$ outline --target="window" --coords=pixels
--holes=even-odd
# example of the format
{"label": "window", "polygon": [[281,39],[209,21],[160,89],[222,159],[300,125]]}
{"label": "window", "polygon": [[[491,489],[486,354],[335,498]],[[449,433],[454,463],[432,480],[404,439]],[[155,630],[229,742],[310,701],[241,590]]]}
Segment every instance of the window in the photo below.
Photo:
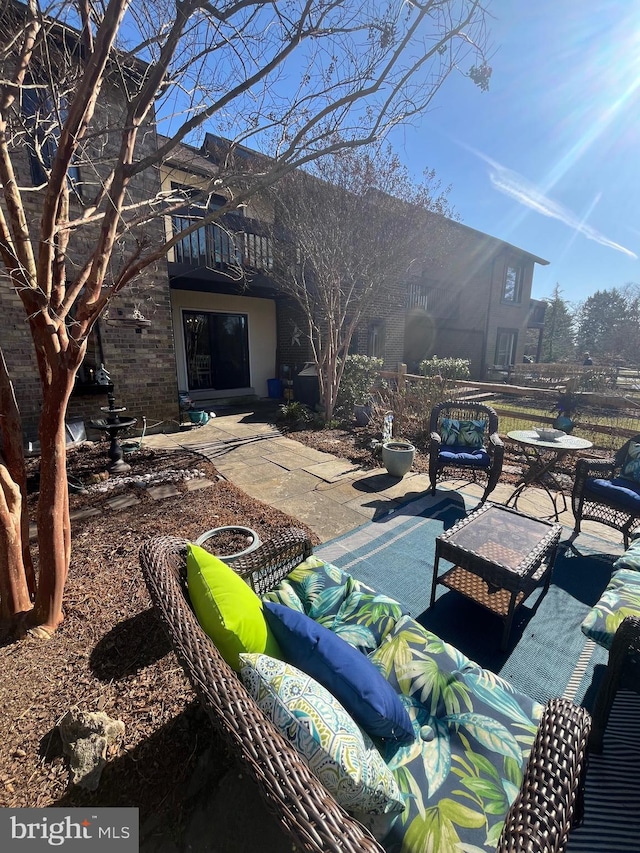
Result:
{"label": "window", "polygon": [[514,364],[517,345],[518,332],[514,329],[499,329],[497,333],[495,359],[495,364],[501,366]]}
{"label": "window", "polygon": [[370,323],[368,333],[367,355],[371,357],[384,358],[384,323],[378,319]]}
{"label": "window", "polygon": [[522,265],[514,264],[507,264],[503,286],[502,301],[507,303],[520,304],[522,300],[524,269]]}
{"label": "window", "polygon": [[[49,93],[44,89],[31,88],[27,85],[22,91],[22,110],[29,133],[29,137],[26,145],[29,155],[32,183],[37,187],[47,182],[47,171],[51,169],[57,149],[61,126],[67,118],[67,103],[63,98],[56,107]],[[71,165],[68,169],[67,177],[69,188],[80,199],[80,171],[78,166]]]}

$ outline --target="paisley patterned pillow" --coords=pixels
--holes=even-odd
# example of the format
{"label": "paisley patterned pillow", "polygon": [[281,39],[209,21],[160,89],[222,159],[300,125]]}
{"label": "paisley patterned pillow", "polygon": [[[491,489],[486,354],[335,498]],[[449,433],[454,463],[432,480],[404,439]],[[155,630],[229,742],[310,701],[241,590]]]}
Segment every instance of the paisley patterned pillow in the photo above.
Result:
{"label": "paisley patterned pillow", "polygon": [[626,458],[621,471],[621,477],[640,483],[640,442],[631,441],[629,444]]}
{"label": "paisley patterned pillow", "polygon": [[355,813],[372,814],[398,813],[404,810],[404,801],[393,776],[370,739],[357,725],[335,698],[312,678],[293,666],[265,655],[249,653],[241,655],[241,679],[261,709],[299,753],[325,787],[345,809]]}
{"label": "paisley patterned pillow", "polygon": [[460,420],[447,418],[443,418],[441,422],[441,436],[443,444],[449,446],[454,446],[478,448],[483,446],[484,431],[488,422],[484,420]]}

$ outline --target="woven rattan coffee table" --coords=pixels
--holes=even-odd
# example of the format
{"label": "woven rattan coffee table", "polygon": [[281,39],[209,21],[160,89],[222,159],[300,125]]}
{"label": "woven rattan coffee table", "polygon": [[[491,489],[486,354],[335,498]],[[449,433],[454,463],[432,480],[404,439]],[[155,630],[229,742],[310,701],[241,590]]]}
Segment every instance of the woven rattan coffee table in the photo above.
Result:
{"label": "woven rattan coffee table", "polygon": [[[430,605],[434,605],[437,583],[441,584],[464,595],[502,618],[505,624],[500,649],[506,650],[515,609],[544,581],[543,596],[547,592],[562,528],[561,524],[537,519],[500,505],[485,504],[437,538],[435,542],[435,557]],[[438,571],[441,558],[455,565],[439,576]]]}

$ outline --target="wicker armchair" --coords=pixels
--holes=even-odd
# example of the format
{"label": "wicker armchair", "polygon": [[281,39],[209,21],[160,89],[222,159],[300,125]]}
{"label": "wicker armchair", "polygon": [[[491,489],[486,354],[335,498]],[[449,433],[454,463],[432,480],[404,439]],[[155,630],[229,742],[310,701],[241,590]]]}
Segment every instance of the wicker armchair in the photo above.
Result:
{"label": "wicker armchair", "polygon": [[[623,481],[622,485],[628,487],[623,491],[616,485],[627,455],[630,442],[640,442],[640,434],[625,443],[616,454],[614,458],[604,460],[588,458],[579,459],[576,465],[576,474],[572,492],[572,507],[575,520],[575,534],[579,533],[582,520],[598,521],[623,533],[625,549],[629,547],[630,536],[640,525],[640,487],[634,489],[632,481]],[[604,485],[593,481],[606,481]],[[605,487],[608,480],[610,488]],[[632,495],[635,490],[637,499]]]}
{"label": "wicker armchair", "polygon": [[[237,674],[231,670],[201,628],[190,607],[186,590],[186,540],[159,536],[146,542],[139,551],[142,571],[153,602],[172,642],[173,648],[204,708],[235,754],[257,784],[264,799],[299,848],[306,851],[345,851],[349,853],[385,853],[383,848],[364,827],[341,808],[250,697]],[[509,812],[497,852],[561,853],[565,848],[568,832],[582,813],[582,785],[590,717],[585,710],[562,699],[549,701],[544,711],[519,794]],[[266,592],[312,551],[310,543],[301,530],[284,530],[276,540],[264,543],[256,551],[232,565],[259,593]]]}
{"label": "wicker armchair", "polygon": [[[498,416],[494,409],[487,405],[470,401],[445,401],[432,408],[430,420],[430,442],[429,475],[432,494],[435,494],[437,481],[447,476],[486,482],[486,487],[481,502],[485,501],[498,482],[502,470],[504,451],[504,445],[498,434]],[[486,422],[481,451],[471,452],[470,448],[443,445],[442,436],[442,418],[462,421],[477,420]]]}
{"label": "wicker armchair", "polygon": [[640,618],[636,616],[627,616],[619,626],[612,641],[607,668],[599,688],[594,707],[592,732],[589,741],[589,749],[598,754],[602,752],[604,734],[617,691],[620,687],[640,692]]}

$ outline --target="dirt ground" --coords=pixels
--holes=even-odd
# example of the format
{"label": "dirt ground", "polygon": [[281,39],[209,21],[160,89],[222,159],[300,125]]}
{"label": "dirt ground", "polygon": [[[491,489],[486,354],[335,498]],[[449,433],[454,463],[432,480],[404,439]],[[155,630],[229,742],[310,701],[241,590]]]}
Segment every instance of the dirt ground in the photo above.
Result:
{"label": "dirt ground", "polygon": [[[199,707],[152,611],[137,559],[140,545],[151,535],[170,534],[193,539],[212,527],[243,523],[266,539],[286,525],[302,526],[294,519],[250,497],[226,481],[219,480],[212,464],[191,452],[161,452],[143,449],[128,456],[134,476],[170,470],[199,470],[215,483],[205,490],[187,492],[183,483],[177,483],[181,496],[155,501],[136,483],[114,492],[70,492],[71,510],[99,507],[100,515],[72,522],[72,559],[65,599],[65,621],[49,642],[29,638],[0,646],[0,803],[1,807],[66,805],[139,806],[141,826],[154,813],[174,814],[178,826],[188,780],[205,752],[216,762],[213,779],[224,774],[231,762]],[[87,711],[101,710],[125,723],[124,744],[111,755],[97,791],[89,792],[71,784],[67,757],[63,757],[57,724],[68,709],[75,706]],[[91,489],[108,462],[106,444],[86,444],[69,452],[69,473],[73,484]],[[117,495],[132,494],[140,500],[133,508],[116,511],[106,508],[105,501]],[[30,461],[30,509],[35,510],[38,458]]]}

